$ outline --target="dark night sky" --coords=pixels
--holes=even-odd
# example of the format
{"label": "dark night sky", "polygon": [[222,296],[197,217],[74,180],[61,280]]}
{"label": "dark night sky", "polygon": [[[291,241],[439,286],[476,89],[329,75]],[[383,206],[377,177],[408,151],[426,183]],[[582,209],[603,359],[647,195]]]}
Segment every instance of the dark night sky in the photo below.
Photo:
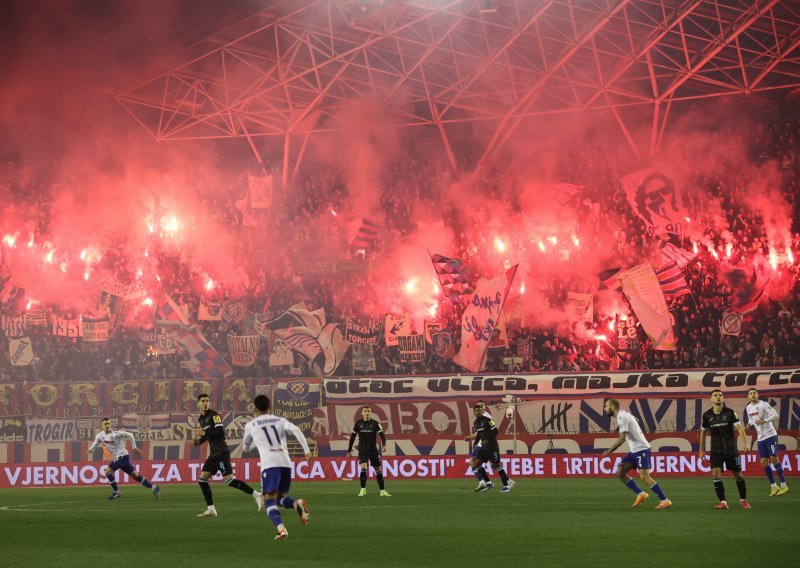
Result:
{"label": "dark night sky", "polygon": [[65,146],[73,146],[88,138],[101,139],[124,130],[140,129],[102,88],[126,74],[196,41],[263,8],[266,0],[115,0],[41,1],[12,2],[7,0],[0,10],[0,129],[4,134],[0,143],[0,161],[31,162],[58,160]]}

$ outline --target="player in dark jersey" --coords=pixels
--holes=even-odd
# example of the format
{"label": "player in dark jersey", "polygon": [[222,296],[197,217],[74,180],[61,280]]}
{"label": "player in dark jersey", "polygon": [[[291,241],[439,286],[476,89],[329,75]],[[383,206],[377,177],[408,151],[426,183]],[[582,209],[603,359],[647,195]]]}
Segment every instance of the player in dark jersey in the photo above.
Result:
{"label": "player in dark jersey", "polygon": [[476,457],[473,457],[471,464],[473,469],[481,475],[483,484],[474,490],[480,492],[492,489],[494,485],[489,479],[488,474],[482,466],[484,463],[491,462],[494,469],[499,475],[504,486],[501,492],[508,493],[516,482],[510,480],[503,468],[500,458],[500,451],[498,442],[496,438],[499,431],[493,420],[485,415],[485,406],[477,403],[473,408],[475,419],[473,426],[476,433],[474,441],[475,445],[480,442],[480,449]]}
{"label": "player in dark jersey", "polygon": [[[472,468],[473,473],[478,481],[478,485],[475,490],[476,492],[484,490],[486,483],[483,479],[483,474],[479,472],[477,467]],[[471,459],[471,463],[477,459],[481,446],[478,444],[474,444],[470,455]],[[485,409],[487,408],[483,400],[477,401],[475,406],[481,407],[483,415],[492,420],[491,414]],[[465,438],[466,442],[471,442],[474,436],[470,435]],[[477,466],[482,469],[483,465]]]}
{"label": "player in dark jersey", "polygon": [[743,426],[735,412],[724,404],[724,397],[722,392],[718,389],[711,392],[711,398],[712,408],[703,413],[699,441],[699,449],[698,458],[700,462],[705,461],[705,442],[707,433],[710,432],[711,442],[710,461],[715,491],[719,499],[719,504],[715,505],[714,509],[728,509],[722,477],[722,471],[723,465],[734,474],[740,498],[740,505],[745,509],[751,508],[746,499],[746,484],[741,472],[741,460],[734,431],[738,429],[739,437],[743,444],[745,454],[748,448],[748,439]]}
{"label": "player in dark jersey", "polygon": [[217,517],[217,512],[213,502],[209,479],[219,471],[222,475],[225,483],[250,495],[255,499],[259,513],[263,510],[262,494],[256,491],[246,483],[235,478],[230,460],[230,451],[226,442],[224,426],[220,415],[210,408],[210,400],[208,394],[199,394],[197,401],[197,405],[201,412],[199,420],[200,426],[195,432],[197,437],[192,440],[193,446],[198,446],[208,441],[210,449],[208,458],[204,464],[198,481],[208,508],[197,517]]}
{"label": "player in dark jersey", "polygon": [[[353,428],[348,445],[347,456],[351,458],[353,445],[357,435],[358,437],[358,456],[360,467],[360,490],[357,497],[366,497],[366,485],[368,474],[368,465],[372,465],[375,470],[381,497],[392,497],[385,489],[381,459],[382,453],[385,449],[386,441],[385,435],[379,423],[371,417],[371,410],[369,406],[365,406],[362,410],[362,419],[357,421]],[[378,435],[381,440],[381,448],[377,444]]]}

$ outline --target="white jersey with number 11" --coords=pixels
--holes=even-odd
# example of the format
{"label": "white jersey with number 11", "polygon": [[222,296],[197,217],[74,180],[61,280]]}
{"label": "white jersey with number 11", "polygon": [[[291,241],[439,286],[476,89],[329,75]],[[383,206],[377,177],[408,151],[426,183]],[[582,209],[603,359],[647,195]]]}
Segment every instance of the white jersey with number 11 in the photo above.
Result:
{"label": "white jersey with number 11", "polygon": [[296,426],[284,418],[269,414],[264,414],[253,419],[245,425],[243,452],[249,451],[255,446],[258,450],[260,457],[260,466],[262,470],[277,467],[292,467],[287,445],[287,434],[291,433],[300,443],[305,454],[309,454],[310,450],[306,439],[302,431]]}

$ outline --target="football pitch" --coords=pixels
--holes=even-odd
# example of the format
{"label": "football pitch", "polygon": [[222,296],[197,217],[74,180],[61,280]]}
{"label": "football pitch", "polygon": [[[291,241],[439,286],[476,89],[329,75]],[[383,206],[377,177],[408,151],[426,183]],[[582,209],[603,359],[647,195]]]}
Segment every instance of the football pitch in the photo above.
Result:
{"label": "football pitch", "polygon": [[141,486],[122,486],[123,498],[108,502],[109,487],[0,490],[0,566],[73,567],[130,565],[152,567],[268,565],[283,567],[392,566],[596,566],[613,564],[663,566],[800,565],[796,550],[800,540],[800,486],[789,478],[790,494],[769,498],[767,481],[754,477],[747,479],[751,511],[740,509],[733,477],[725,478],[730,511],[712,510],[716,500],[710,478],[663,478],[660,483],[675,506],[656,512],[656,496],[632,511],[633,494],[615,479],[519,480],[511,494],[501,494],[498,489],[476,494],[474,480],[386,481],[392,498],[379,498],[375,479],[369,479],[367,497],[357,499],[358,481],[294,484],[291,494],[308,500],[311,517],[309,526],[302,526],[295,511],[281,509],[290,538],[274,542],[274,527],[248,496],[221,483],[212,483],[219,518],[196,518],[206,508],[198,486],[163,485],[159,502]]}

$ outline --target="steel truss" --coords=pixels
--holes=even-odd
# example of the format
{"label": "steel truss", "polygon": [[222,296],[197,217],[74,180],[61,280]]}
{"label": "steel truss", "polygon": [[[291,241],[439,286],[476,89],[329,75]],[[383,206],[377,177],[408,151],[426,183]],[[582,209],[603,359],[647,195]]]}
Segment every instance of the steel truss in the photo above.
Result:
{"label": "steel truss", "polygon": [[[111,86],[117,101],[158,140],[247,137],[256,151],[252,136],[283,136],[284,179],[298,170],[309,136],[342,128],[336,117],[341,107],[357,99],[369,101],[363,123],[374,128],[421,126],[437,129],[454,167],[456,160],[447,129],[458,123],[483,122],[490,130],[481,162],[490,164],[526,118],[563,113],[598,111],[612,113],[636,155],[652,155],[658,150],[674,103],[736,94],[765,95],[771,91],[800,87],[800,1],[790,0],[284,0],[153,66],[124,78]],[[647,144],[638,143],[624,117],[627,109],[644,109],[651,118]]]}

